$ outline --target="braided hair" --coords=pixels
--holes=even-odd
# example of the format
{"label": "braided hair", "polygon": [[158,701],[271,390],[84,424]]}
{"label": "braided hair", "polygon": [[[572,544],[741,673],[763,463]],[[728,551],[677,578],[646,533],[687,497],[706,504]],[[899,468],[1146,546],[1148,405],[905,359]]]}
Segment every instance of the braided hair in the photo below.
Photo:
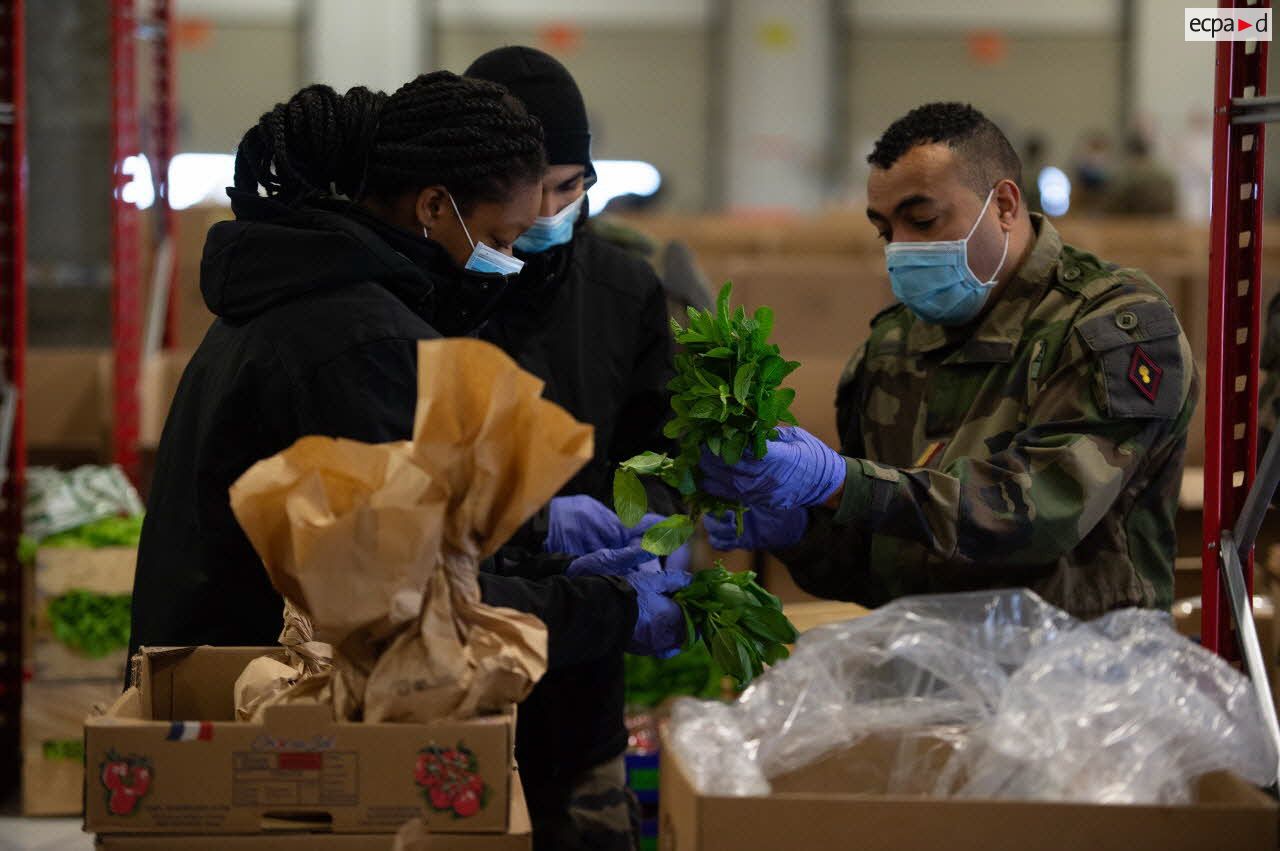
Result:
{"label": "braided hair", "polygon": [[234,187],[257,194],[260,186],[267,196],[292,205],[320,196],[340,194],[356,199],[370,196],[385,200],[432,185],[445,185],[463,210],[478,201],[505,201],[515,186],[540,180],[545,168],[542,127],[502,85],[439,71],[419,76],[390,95],[358,86],[341,95],[327,85],[310,85],[266,113],[244,135],[236,152]]}

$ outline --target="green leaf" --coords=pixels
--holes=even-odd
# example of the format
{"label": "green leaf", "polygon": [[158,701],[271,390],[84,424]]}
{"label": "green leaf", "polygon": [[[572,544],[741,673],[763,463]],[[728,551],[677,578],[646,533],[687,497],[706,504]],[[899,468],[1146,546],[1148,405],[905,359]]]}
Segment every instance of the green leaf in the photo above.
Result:
{"label": "green leaf", "polygon": [[680,603],[685,620],[686,628],[686,639],[682,650],[689,652],[697,640],[697,633],[695,627],[695,622],[691,612],[683,603]]}
{"label": "green leaf", "polygon": [[708,351],[702,354],[702,357],[724,359],[733,357],[733,351],[727,347],[719,346]]}
{"label": "green leaf", "polygon": [[763,662],[771,666],[784,659],[789,658],[790,652],[785,644],[772,644],[767,647]]}
{"label": "green leaf", "polygon": [[634,471],[620,467],[614,474],[613,493],[615,510],[623,525],[630,528],[640,523],[648,508],[647,493]]}
{"label": "green leaf", "polygon": [[757,584],[753,582],[745,586],[745,590],[759,601],[760,605],[769,607],[780,610],[781,608],[781,603],[780,599]]}
{"label": "green leaf", "polygon": [[765,432],[761,431],[754,434],[753,454],[756,459],[761,459],[765,457],[767,453],[767,436]]}
{"label": "green leaf", "polygon": [[719,435],[712,435],[707,439],[706,444],[709,450],[716,455],[721,455],[722,439]]}
{"label": "green leaf", "polygon": [[714,661],[723,671],[737,682],[744,682],[746,672],[739,669],[740,662],[735,643],[722,631],[716,631],[708,643]]}
{"label": "green leaf", "polygon": [[687,422],[682,416],[669,421],[664,425],[662,433],[666,437],[670,439],[678,439],[687,427]]}
{"label": "green leaf", "polygon": [[690,419],[698,420],[705,419],[714,419],[718,418],[725,404],[720,400],[715,398],[702,398],[693,404],[689,412]]}
{"label": "green leaf", "polygon": [[647,551],[656,555],[670,555],[687,541],[692,535],[695,528],[692,520],[688,515],[678,514],[669,517],[649,529],[642,538],[642,547]]}
{"label": "green leaf", "polygon": [[782,358],[775,355],[770,355],[763,360],[760,370],[760,382],[767,387],[775,387],[786,375],[787,363]]}
{"label": "green leaf", "polygon": [[790,622],[780,610],[762,606],[754,606],[744,612],[743,617],[743,624],[762,639],[778,643],[790,643],[796,640],[798,633]]}
{"label": "green leaf", "polygon": [[758,325],[758,329],[761,333],[761,339],[765,340],[771,335],[774,323],[775,317],[774,311],[767,306],[761,306],[754,312],[754,319]]}
{"label": "green leaf", "polygon": [[791,388],[781,388],[775,392],[775,399],[776,399],[779,411],[787,409],[791,405],[794,400],[797,392]]}
{"label": "green leaf", "polygon": [[625,469],[640,475],[653,475],[659,472],[670,460],[665,453],[657,453],[649,451],[633,457],[623,462],[620,466]]}
{"label": "green leaf", "polygon": [[718,295],[717,301],[716,312],[717,317],[727,324],[730,318],[729,303],[732,290],[732,282],[726,282]]}
{"label": "green leaf", "polygon": [[755,364],[748,363],[743,365],[738,369],[734,379],[734,385],[733,390],[734,398],[743,403],[747,402],[749,398],[751,383],[754,378],[756,370]]}
{"label": "green leaf", "polygon": [[726,441],[724,447],[724,451],[721,456],[727,465],[735,465],[741,461],[748,439],[748,435],[744,432],[738,432],[735,436]]}
{"label": "green leaf", "polygon": [[777,422],[779,407],[776,395],[771,393],[762,399],[757,409],[757,418],[763,423],[771,427]]}

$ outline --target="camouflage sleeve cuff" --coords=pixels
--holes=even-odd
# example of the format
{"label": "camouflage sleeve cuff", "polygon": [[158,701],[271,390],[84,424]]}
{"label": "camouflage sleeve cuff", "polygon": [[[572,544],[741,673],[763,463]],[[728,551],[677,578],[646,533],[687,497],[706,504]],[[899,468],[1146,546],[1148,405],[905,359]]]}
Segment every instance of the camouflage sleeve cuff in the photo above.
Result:
{"label": "camouflage sleeve cuff", "polygon": [[865,459],[845,458],[848,469],[841,501],[833,520],[840,525],[847,525],[852,522],[859,522],[866,527],[874,528],[876,518],[882,516],[892,497],[899,481],[899,474],[896,468],[874,463]]}

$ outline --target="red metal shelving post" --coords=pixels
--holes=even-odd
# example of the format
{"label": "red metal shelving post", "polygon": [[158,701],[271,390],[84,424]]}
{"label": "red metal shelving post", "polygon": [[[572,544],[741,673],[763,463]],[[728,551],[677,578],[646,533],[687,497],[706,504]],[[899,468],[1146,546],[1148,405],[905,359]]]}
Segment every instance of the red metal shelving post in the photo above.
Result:
{"label": "red metal shelving post", "polygon": [[14,403],[6,415],[1,404],[0,421],[0,439],[8,431],[8,457],[0,457],[0,467],[5,473],[0,491],[0,754],[0,789],[8,788],[18,780],[18,737],[23,663],[21,652],[23,590],[22,573],[17,556],[19,539],[22,531],[25,446],[23,402],[26,337],[25,268],[25,206],[26,196],[24,31],[23,0],[0,0],[0,385],[8,385]]}
{"label": "red metal shelving post", "polygon": [[[157,186],[155,209],[160,218],[155,262],[166,262],[168,268],[155,278],[163,282],[168,292],[166,307],[163,345],[167,350],[178,345],[179,329],[179,308],[176,254],[177,249],[178,217],[171,203],[169,188],[169,170],[176,146],[176,105],[175,82],[176,72],[175,35],[171,0],[154,0],[152,9],[154,89],[151,107],[154,118],[155,181]],[[168,251],[158,250],[167,243]]]}
{"label": "red metal shelving post", "polygon": [[135,46],[137,23],[133,0],[112,0],[111,74],[112,78],[112,318],[114,357],[113,386],[113,457],[136,483],[139,471],[138,441],[140,400],[138,391],[141,344],[139,237],[139,211],[135,203],[124,198],[124,189],[133,177],[125,171],[126,158],[141,155],[138,122],[135,65]]}
{"label": "red metal shelving post", "polygon": [[[1240,657],[1220,573],[1219,541],[1223,532],[1234,527],[1254,478],[1257,458],[1257,408],[1261,295],[1261,243],[1264,118],[1250,124],[1240,120],[1241,104],[1265,97],[1267,45],[1264,41],[1224,42],[1217,43],[1209,292],[1209,333],[1205,398],[1206,412],[1206,441],[1202,599],[1203,603],[1202,641],[1206,647],[1232,660]],[[1252,549],[1241,557],[1246,584],[1252,594]],[[1247,4],[1251,7],[1270,7],[1269,0]],[[1224,9],[1236,4],[1222,2]]]}

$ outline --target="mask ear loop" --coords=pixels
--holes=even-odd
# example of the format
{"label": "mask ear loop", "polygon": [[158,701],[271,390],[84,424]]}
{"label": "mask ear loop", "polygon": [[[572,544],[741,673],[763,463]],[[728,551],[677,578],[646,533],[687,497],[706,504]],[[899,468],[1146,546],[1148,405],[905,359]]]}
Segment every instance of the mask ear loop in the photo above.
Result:
{"label": "mask ear loop", "polygon": [[[994,195],[995,187],[993,186],[987,196],[982,209],[974,224],[964,240],[965,246],[965,266],[971,276],[976,280],[977,276],[973,272],[968,260],[967,247],[968,242],[976,231]],[[988,287],[994,285],[996,278],[1002,269],[1007,256],[1009,241],[1009,232],[1006,230],[1004,245],[1001,258],[997,268],[986,282],[979,282],[981,286]]]}
{"label": "mask ear loop", "polygon": [[469,235],[469,231],[461,215],[454,199],[451,193],[448,193],[452,205],[459,222],[462,226],[473,251],[475,248],[475,243]]}

